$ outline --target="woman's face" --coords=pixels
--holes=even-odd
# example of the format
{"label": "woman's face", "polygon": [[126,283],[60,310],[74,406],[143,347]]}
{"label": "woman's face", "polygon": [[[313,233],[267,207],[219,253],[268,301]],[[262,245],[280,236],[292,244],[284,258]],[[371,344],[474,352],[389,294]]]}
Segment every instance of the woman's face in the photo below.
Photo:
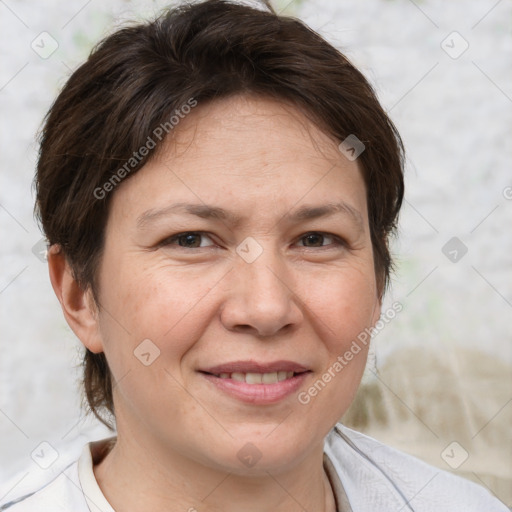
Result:
{"label": "woman's face", "polygon": [[[292,108],[275,101],[238,96],[199,106],[174,128],[173,137],[143,169],[115,189],[106,230],[106,242],[99,275],[99,335],[116,384],[114,398],[119,433],[134,436],[140,444],[224,470],[242,473],[257,460],[253,470],[269,471],[290,466],[321,446],[328,431],[347,409],[358,387],[368,353],[365,345],[341,370],[335,365],[362,331],[375,323],[380,312],[368,220],[365,186],[358,163],[345,158],[334,142]],[[330,369],[331,377],[307,392]]]}

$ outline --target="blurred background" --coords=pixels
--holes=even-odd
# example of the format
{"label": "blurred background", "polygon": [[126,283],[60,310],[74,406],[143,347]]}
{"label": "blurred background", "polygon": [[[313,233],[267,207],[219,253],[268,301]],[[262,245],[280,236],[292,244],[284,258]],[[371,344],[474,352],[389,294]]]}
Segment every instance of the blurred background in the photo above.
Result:
{"label": "blurred background", "polygon": [[[273,0],[275,10],[299,17],[343,52],[365,73],[402,135],[407,152],[406,193],[398,238],[393,245],[397,268],[382,311],[398,301],[403,309],[375,335],[363,384],[343,422],[397,448],[482,484],[512,508],[512,122],[512,1],[492,0],[445,2],[438,0]],[[1,46],[0,97],[2,116],[0,195],[0,224],[2,232],[0,283],[0,501],[20,496],[33,480],[44,479],[77,456],[84,441],[110,435],[106,429],[81,412],[78,380],[80,375],[80,345],[65,322],[49,282],[40,232],[34,220],[32,181],[37,156],[36,133],[48,108],[72,71],[85,59],[95,42],[130,20],[146,19],[173,2],[141,0],[42,2],[23,0],[1,0],[0,5]],[[47,469],[39,467],[30,456],[48,442],[60,460]]]}

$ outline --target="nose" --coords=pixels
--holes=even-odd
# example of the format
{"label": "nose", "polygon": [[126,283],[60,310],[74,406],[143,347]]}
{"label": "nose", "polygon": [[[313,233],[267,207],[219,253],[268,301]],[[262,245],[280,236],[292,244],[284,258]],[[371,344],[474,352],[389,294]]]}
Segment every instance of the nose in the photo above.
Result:
{"label": "nose", "polygon": [[279,255],[272,255],[268,249],[255,261],[248,263],[241,258],[237,258],[233,271],[229,273],[229,281],[226,288],[228,295],[221,310],[221,323],[230,331],[249,333],[259,337],[269,337],[293,330],[301,324],[303,317],[300,298],[293,291],[294,285],[291,270],[286,268],[286,264],[280,260]]}

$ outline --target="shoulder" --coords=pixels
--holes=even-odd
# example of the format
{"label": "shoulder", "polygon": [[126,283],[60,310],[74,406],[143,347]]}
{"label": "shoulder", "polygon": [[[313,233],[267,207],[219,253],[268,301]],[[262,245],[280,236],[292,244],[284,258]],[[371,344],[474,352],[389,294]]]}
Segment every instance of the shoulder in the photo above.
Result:
{"label": "shoulder", "polygon": [[0,511],[17,512],[68,512],[72,510],[75,512],[89,512],[80,485],[78,477],[78,463],[74,462],[50,481],[25,493],[25,494],[11,500],[5,501],[0,504]]}
{"label": "shoulder", "polygon": [[509,512],[508,508],[482,487],[468,480],[431,466],[416,458],[385,445],[370,437],[338,424],[326,438],[325,451],[335,466],[354,511],[378,510],[382,512],[394,510],[421,512],[459,512]]}

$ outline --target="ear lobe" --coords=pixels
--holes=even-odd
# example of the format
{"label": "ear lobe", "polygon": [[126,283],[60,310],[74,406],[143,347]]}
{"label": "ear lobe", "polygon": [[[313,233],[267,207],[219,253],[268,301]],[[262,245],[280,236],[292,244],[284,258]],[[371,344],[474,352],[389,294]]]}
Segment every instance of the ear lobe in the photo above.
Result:
{"label": "ear lobe", "polygon": [[67,323],[86,348],[95,353],[103,352],[103,344],[99,333],[98,314],[90,289],[83,290],[76,281],[68,262],[60,246],[56,244],[50,247],[48,251],[49,274],[53,289],[61,305]]}

